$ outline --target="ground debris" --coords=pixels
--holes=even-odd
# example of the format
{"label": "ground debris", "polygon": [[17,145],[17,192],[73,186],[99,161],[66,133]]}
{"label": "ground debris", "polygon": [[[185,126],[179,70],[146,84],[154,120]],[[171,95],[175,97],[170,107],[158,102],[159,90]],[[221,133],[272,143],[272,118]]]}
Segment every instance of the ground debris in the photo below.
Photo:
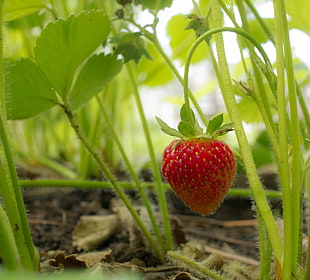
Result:
{"label": "ground debris", "polygon": [[101,215],[85,216],[81,216],[72,234],[73,246],[77,247],[79,250],[83,250],[86,252],[97,249],[97,248],[111,237],[114,233],[119,224],[119,220],[116,214],[112,214],[108,215]]}

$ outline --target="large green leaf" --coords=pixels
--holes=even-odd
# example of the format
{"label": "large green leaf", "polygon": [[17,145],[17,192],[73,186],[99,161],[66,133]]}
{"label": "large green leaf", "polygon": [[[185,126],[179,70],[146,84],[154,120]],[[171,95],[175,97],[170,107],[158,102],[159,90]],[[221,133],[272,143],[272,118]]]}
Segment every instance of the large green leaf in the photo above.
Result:
{"label": "large green leaf", "polygon": [[94,10],[88,12],[84,12],[76,16],[72,15],[66,20],[59,20],[54,23],[49,24],[42,32],[36,43],[35,51],[35,57],[38,64],[45,74],[59,95],[63,96],[69,93],[74,74],[78,66],[98,48],[101,43],[105,41],[110,31],[110,23],[108,19],[102,11]]}
{"label": "large green leaf", "polygon": [[28,58],[24,58],[19,60],[11,67],[6,76],[6,90],[7,112],[8,119],[23,119],[32,117],[47,110],[56,104],[57,98],[48,80],[36,64]]}
{"label": "large green leaf", "polygon": [[290,26],[301,30],[310,34],[310,20],[309,16],[310,6],[310,1],[306,0],[286,0],[286,5],[287,11],[290,16],[291,20],[290,21]]}
{"label": "large green leaf", "polygon": [[76,110],[82,106],[88,101],[96,94],[121,70],[122,64],[116,57],[111,55],[107,55],[107,56],[102,53],[98,55],[96,54],[91,57],[86,63],[83,67],[77,79],[69,99],[72,110]]}
{"label": "large green leaf", "polygon": [[[186,20],[184,15],[177,15],[172,17],[169,22],[167,27],[167,31],[170,38],[170,44],[172,51],[172,55],[173,59],[179,59],[183,62],[185,62],[186,57],[191,46],[196,39],[195,32],[191,30],[185,30],[188,24],[188,20]],[[192,58],[192,62],[198,62],[207,57],[208,55],[208,49],[206,43],[202,42],[197,48]]]}
{"label": "large green leaf", "polygon": [[4,3],[4,12],[3,10],[4,17],[4,21],[10,21],[33,13],[45,8],[45,6],[42,0],[6,0]]}

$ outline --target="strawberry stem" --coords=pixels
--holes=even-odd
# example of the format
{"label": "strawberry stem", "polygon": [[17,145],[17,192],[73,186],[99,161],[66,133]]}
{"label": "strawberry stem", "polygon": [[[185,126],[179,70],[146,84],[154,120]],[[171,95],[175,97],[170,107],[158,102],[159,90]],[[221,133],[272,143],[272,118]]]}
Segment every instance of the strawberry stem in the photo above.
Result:
{"label": "strawberry stem", "polygon": [[98,96],[96,96],[96,98],[100,108],[100,111],[104,117],[104,119],[109,128],[112,135],[113,139],[118,147],[124,161],[133,180],[135,186],[138,190],[140,196],[144,206],[145,206],[149,216],[154,232],[154,233],[161,248],[163,248],[163,242],[159,227],[154,215],[154,212],[150,204],[149,200],[143,187],[131,163],[121,142],[117,133],[114,128],[112,123],[108,115],[106,110]]}
{"label": "strawberry stem", "polygon": [[145,236],[157,257],[164,263],[164,258],[162,250],[156,242],[152,236],[144,223],[138,213],[134,208],[128,197],[126,195],[116,179],[100,156],[95,150],[91,144],[88,139],[81,130],[77,121],[75,117],[71,111],[68,106],[64,105],[62,106],[64,111],[71,125],[79,139],[86,149],[90,154],[98,165],[101,170],[105,175],[110,182],[113,188],[128,210],[144,235]]}
{"label": "strawberry stem", "polygon": [[196,273],[194,274],[202,274],[217,280],[228,280],[228,279],[220,275],[209,269],[204,265],[199,264],[199,263],[192,260],[186,257],[182,254],[179,254],[175,252],[169,251],[168,253],[167,251],[168,258],[169,257],[175,261],[173,262],[177,261],[177,263],[181,263],[183,266],[188,267],[188,265],[191,269],[196,270]]}
{"label": "strawberry stem", "polygon": [[147,122],[140,97],[139,92],[138,86],[132,68],[129,64],[126,64],[128,74],[132,84],[133,88],[133,93],[136,100],[138,111],[143,128],[144,133],[146,140],[149,153],[151,160],[153,172],[156,183],[158,198],[162,216],[164,226],[164,230],[166,239],[166,249],[168,250],[173,247],[173,241],[171,229],[170,221],[168,213],[168,209],[164,191],[162,184],[161,174],[158,166],[152,141]]}
{"label": "strawberry stem", "polygon": [[[275,30],[276,42],[277,66],[277,80],[279,129],[280,159],[279,169],[280,175],[280,180],[283,191],[284,230],[284,243],[285,249],[284,253],[283,274],[283,279],[289,279],[292,275],[296,275],[297,269],[297,264],[296,260],[300,260],[299,245],[301,240],[300,229],[300,210],[301,186],[300,182],[301,178],[300,144],[300,135],[298,114],[293,62],[289,37],[289,33],[285,9],[285,5],[283,1],[275,0],[274,5]],[[290,120],[287,119],[286,80],[287,80],[287,88],[290,110]],[[289,159],[288,140],[288,134],[290,138],[292,147],[291,152],[291,159]],[[285,78],[285,69],[286,71],[286,79]],[[290,160],[292,165],[290,167]]]}
{"label": "strawberry stem", "polygon": [[[263,191],[262,185],[258,176],[256,168],[243,126],[237,106],[235,98],[232,84],[225,53],[223,38],[221,33],[214,35],[216,47],[219,69],[222,76],[220,87],[221,87],[223,97],[229,114],[233,122],[234,122],[236,135],[238,140],[246,171],[253,194],[259,213],[264,221],[266,228],[274,254],[277,260],[281,262],[283,252],[281,240],[270,208]],[[219,5],[217,0],[212,0],[211,2],[212,8],[213,22],[218,31],[221,24],[221,14]],[[236,32],[242,35],[244,35],[248,33]],[[250,38],[247,34],[246,38]]]}

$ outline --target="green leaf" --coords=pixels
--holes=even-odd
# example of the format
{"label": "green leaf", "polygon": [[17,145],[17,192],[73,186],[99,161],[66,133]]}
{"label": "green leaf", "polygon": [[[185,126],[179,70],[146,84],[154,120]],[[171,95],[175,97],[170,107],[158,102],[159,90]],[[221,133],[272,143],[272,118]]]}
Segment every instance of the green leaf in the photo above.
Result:
{"label": "green leaf", "polygon": [[159,10],[169,7],[172,5],[173,0],[140,0],[140,2],[142,5],[144,9],[148,9]]}
{"label": "green leaf", "polygon": [[227,123],[221,126],[216,132],[216,136],[221,136],[226,134],[234,129],[234,123],[230,122],[228,123]]}
{"label": "green leaf", "polygon": [[[195,31],[196,37],[198,37],[209,30],[209,23],[207,18],[198,17],[197,15],[191,14],[193,15],[189,15],[187,18],[191,19],[185,29],[188,30],[192,29]],[[211,36],[205,39],[205,40],[208,44],[209,40],[210,42]]]}
{"label": "green leaf", "polygon": [[6,76],[6,87],[7,115],[8,119],[15,119],[13,120],[29,118],[34,116],[49,109],[57,103],[57,98],[48,80],[36,64],[28,58],[22,58],[13,65]]}
{"label": "green leaf", "polygon": [[194,130],[194,134],[193,132],[191,136],[198,135],[203,133],[203,130],[200,126],[198,122],[192,109],[190,107],[190,115],[189,115],[187,110],[185,104],[183,104],[180,111],[180,117],[182,121],[190,125]]}
{"label": "green leaf", "polygon": [[78,66],[96,50],[103,41],[105,41],[110,31],[110,23],[108,19],[102,11],[93,10],[88,12],[83,12],[76,16],[72,15],[68,19],[64,20],[60,19],[54,23],[50,23],[42,32],[36,43],[35,52],[35,57],[38,64],[45,74],[59,95],[64,96],[69,93],[74,74]]}
{"label": "green leaf", "polygon": [[184,136],[176,130],[177,129],[172,128],[162,120],[160,118],[156,117],[155,117],[162,131],[167,134],[171,136],[175,136],[181,138]]}
{"label": "green leaf", "polygon": [[130,33],[124,32],[120,32],[110,40],[111,43],[117,43],[117,45],[114,51],[115,55],[120,54],[122,55],[124,59],[124,63],[129,62],[127,61],[133,60],[137,63],[139,62],[143,55],[144,56],[150,60],[152,59],[145,47],[145,43],[143,39],[141,38],[141,34],[140,32]]}
{"label": "green leaf", "polygon": [[180,111],[180,116],[181,120],[190,124],[190,123],[194,124],[195,122],[195,116],[193,111],[190,107],[190,114],[189,116],[188,111],[185,104],[183,104]]}
{"label": "green leaf", "polygon": [[81,70],[69,98],[70,105],[72,110],[77,110],[82,106],[101,90],[102,90],[104,86],[114,78],[117,73],[121,70],[122,64],[120,60],[117,60],[116,56],[102,54],[95,54],[87,61]]}
{"label": "green leaf", "polygon": [[207,128],[207,134],[211,136],[220,128],[223,122],[223,114],[220,114],[213,117],[213,118],[209,120]]}
{"label": "green leaf", "polygon": [[[187,56],[189,50],[196,38],[195,32],[189,30],[185,30],[189,22],[186,20],[184,15],[177,15],[172,17],[168,23],[167,28],[167,32],[170,39],[170,45],[172,52],[172,58],[182,60],[180,61],[184,63]],[[191,61],[193,63],[198,62],[208,57],[208,49],[207,44],[201,43],[196,49]]]}
{"label": "green leaf", "polygon": [[290,17],[290,27],[295,28],[297,28],[305,32],[309,35],[310,33],[310,24],[309,15],[310,5],[310,1],[300,0],[286,0],[286,5],[287,11]]}
{"label": "green leaf", "polygon": [[179,121],[181,122],[178,125],[178,129],[180,133],[186,137],[192,137],[196,135],[196,132],[194,127],[188,123],[183,121]]}
{"label": "green leaf", "polygon": [[27,15],[34,13],[44,8],[45,8],[44,2],[41,0],[6,0],[4,3],[3,13],[5,22],[20,18]]}

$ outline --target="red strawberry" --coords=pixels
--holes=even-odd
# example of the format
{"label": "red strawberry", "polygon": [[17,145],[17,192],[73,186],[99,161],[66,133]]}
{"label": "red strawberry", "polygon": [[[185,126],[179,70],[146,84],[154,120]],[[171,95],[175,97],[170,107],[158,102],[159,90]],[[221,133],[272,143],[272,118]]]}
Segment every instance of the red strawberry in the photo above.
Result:
{"label": "red strawberry", "polygon": [[194,211],[204,215],[210,214],[216,210],[234,181],[236,170],[236,161],[234,156],[228,145],[221,141],[214,139],[194,139],[190,140],[175,140],[165,149],[163,157],[162,174],[180,198]]}
{"label": "red strawberry", "polygon": [[236,161],[234,155],[228,145],[216,138],[232,130],[232,123],[222,125],[223,121],[223,114],[213,117],[209,122],[205,134],[196,119],[193,112],[184,105],[181,109],[181,120],[178,126],[178,130],[171,128],[158,117],[157,120],[163,131],[170,135],[178,137],[182,139],[172,141],[164,150],[162,166],[162,174],[166,180],[181,199],[194,211],[203,215],[210,214],[216,210],[233,183],[236,172]]}

